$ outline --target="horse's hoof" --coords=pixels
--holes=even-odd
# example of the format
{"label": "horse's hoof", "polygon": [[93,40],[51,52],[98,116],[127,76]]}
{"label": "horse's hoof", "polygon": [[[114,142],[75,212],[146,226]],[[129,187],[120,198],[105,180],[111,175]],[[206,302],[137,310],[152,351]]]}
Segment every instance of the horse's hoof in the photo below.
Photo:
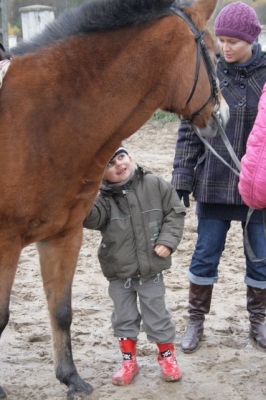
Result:
{"label": "horse's hoof", "polygon": [[82,383],[82,387],[75,388],[72,384],[71,386],[67,393],[67,400],[77,400],[84,399],[88,398],[88,394],[89,395],[92,393],[93,389],[93,387],[88,383],[84,381]]}
{"label": "horse's hoof", "polygon": [[0,385],[0,398],[6,398],[6,393],[4,391],[1,387]]}

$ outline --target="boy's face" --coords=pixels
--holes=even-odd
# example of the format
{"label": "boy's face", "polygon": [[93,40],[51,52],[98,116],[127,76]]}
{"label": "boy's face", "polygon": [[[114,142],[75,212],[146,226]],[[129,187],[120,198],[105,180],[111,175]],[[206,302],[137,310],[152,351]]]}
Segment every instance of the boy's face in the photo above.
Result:
{"label": "boy's face", "polygon": [[119,183],[129,178],[132,172],[132,158],[131,156],[126,154],[127,153],[120,153],[108,163],[107,167],[105,172],[104,179],[111,183]]}

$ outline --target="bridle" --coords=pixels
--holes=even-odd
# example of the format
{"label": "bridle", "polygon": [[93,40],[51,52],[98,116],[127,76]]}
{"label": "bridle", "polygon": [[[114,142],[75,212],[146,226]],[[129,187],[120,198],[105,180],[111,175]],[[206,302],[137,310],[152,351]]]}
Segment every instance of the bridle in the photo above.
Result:
{"label": "bridle", "polygon": [[[200,115],[201,112],[211,100],[215,99],[215,106],[212,115],[215,121],[222,139],[231,157],[235,164],[237,169],[234,168],[225,161],[202,135],[198,128],[194,127],[195,132],[207,148],[226,165],[237,175],[239,175],[241,168],[241,164],[237,157],[225,132],[222,125],[223,125],[220,111],[220,103],[218,95],[219,92],[216,73],[213,66],[207,47],[203,38],[205,32],[200,32],[188,16],[182,11],[171,6],[171,11],[183,19],[189,26],[195,37],[197,49],[196,71],[192,89],[188,98],[186,105],[190,102],[194,94],[198,81],[201,57],[203,59],[209,80],[211,89],[211,93],[209,98],[201,108],[191,116],[191,123],[196,116]],[[249,209],[244,230],[244,245],[248,256],[251,261],[256,262],[266,261],[262,259],[257,258],[252,249],[249,241],[247,227],[251,216],[254,210],[250,208]],[[263,216],[264,233],[266,238],[266,212],[264,209]]]}
{"label": "bridle", "polygon": [[186,103],[186,105],[190,102],[194,94],[197,85],[199,74],[201,57],[203,59],[209,80],[211,89],[211,93],[209,99],[203,105],[199,110],[192,114],[191,119],[195,118],[196,116],[200,115],[201,111],[206,107],[209,102],[213,99],[215,100],[215,106],[213,112],[217,114],[218,119],[221,119],[219,110],[220,108],[220,103],[218,95],[219,91],[217,80],[217,76],[212,62],[208,51],[207,47],[203,38],[205,31],[200,32],[195,26],[189,17],[182,11],[174,7],[170,7],[171,11],[175,14],[181,17],[189,26],[195,37],[197,48],[197,52],[196,69],[195,76],[191,92]]}
{"label": "bridle", "polygon": [[211,89],[211,93],[209,98],[201,108],[191,116],[191,121],[193,124],[193,118],[199,115],[206,105],[213,99],[215,100],[215,104],[212,116],[217,126],[218,130],[225,145],[232,159],[236,166],[236,169],[229,164],[215,151],[210,144],[202,135],[199,129],[194,126],[194,130],[195,132],[209,150],[226,165],[237,175],[239,175],[241,165],[229,141],[223,128],[223,124],[220,111],[220,103],[218,95],[219,91],[216,73],[203,37],[205,32],[200,32],[188,16],[182,11],[171,6],[171,11],[182,18],[189,26],[194,35],[197,46],[197,50],[196,71],[192,89],[188,98],[186,105],[190,102],[194,94],[198,81],[201,57],[203,58],[210,84]]}

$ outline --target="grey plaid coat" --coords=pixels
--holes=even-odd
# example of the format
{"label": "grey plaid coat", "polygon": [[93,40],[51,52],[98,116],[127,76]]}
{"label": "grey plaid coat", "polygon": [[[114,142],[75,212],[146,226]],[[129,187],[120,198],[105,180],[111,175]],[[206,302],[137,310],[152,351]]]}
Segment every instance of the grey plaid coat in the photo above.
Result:
{"label": "grey plaid coat", "polygon": [[[238,191],[238,177],[225,165],[205,147],[196,134],[192,132],[192,127],[188,121],[183,120],[180,125],[177,141],[173,169],[172,183],[175,188],[192,192],[196,200],[200,203],[227,205],[242,205],[241,209],[245,208]],[[230,120],[226,128],[226,133],[240,161],[245,152],[247,139],[254,123],[257,113],[258,104],[262,89],[266,80],[266,53],[260,51],[260,47],[254,43],[252,58],[246,64],[226,63],[222,56],[219,61],[217,71],[222,93],[230,109]],[[211,145],[230,165],[235,166],[221,138],[218,134],[216,137],[208,139]]]}

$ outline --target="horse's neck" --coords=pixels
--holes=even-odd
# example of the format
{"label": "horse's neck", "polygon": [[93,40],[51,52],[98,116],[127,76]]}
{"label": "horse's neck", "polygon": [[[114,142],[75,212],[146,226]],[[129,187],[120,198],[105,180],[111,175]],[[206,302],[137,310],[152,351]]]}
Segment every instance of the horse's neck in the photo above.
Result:
{"label": "horse's neck", "polygon": [[87,42],[84,38],[84,48],[80,62],[85,62],[94,82],[88,82],[88,87],[93,84],[101,99],[100,108],[107,115],[115,116],[116,123],[114,129],[128,136],[132,134],[150,118],[152,114],[162,103],[165,99],[166,93],[170,88],[165,85],[171,64],[177,55],[166,49],[169,44],[169,31],[173,28],[160,29],[160,25],[166,25],[166,21],[162,21],[142,28],[130,27],[106,34],[96,35]]}
{"label": "horse's neck", "polygon": [[[152,115],[170,95],[171,89],[169,72],[174,70],[173,65],[177,55],[175,32],[176,23],[173,27],[168,18],[164,18],[154,23],[141,27],[129,27],[111,32],[69,39],[43,51],[41,50],[23,57],[14,57],[13,61],[18,67],[18,73],[25,67],[32,69],[32,74],[29,70],[25,77],[24,87],[33,86],[31,81],[27,84],[26,80],[34,78],[34,90],[36,95],[44,90],[51,91],[51,98],[58,107],[67,115],[75,113],[74,117],[69,119],[73,125],[66,128],[74,130],[77,137],[82,138],[83,148],[78,150],[85,153],[88,146],[92,146],[93,138],[97,136],[98,143],[94,147],[100,149],[108,142],[110,148],[137,131]],[[44,117],[49,113],[49,105],[44,102],[40,111]],[[40,66],[36,76],[36,65]],[[77,104],[73,112],[73,104]]]}
{"label": "horse's neck", "polygon": [[[101,48],[101,52],[97,55],[90,53],[86,55],[89,68],[93,73],[97,82],[95,89],[100,99],[98,114],[104,113],[104,118],[98,118],[98,128],[100,132],[106,132],[103,143],[97,156],[98,161],[104,163],[121,142],[134,133],[150,118],[154,112],[165,100],[167,89],[164,83],[168,76],[172,54],[167,52],[166,39],[163,35],[157,34],[156,40],[152,40],[154,28],[158,33],[158,28],[152,25],[147,29],[125,29],[125,33],[117,32],[110,33],[110,40],[106,42],[106,37],[99,35],[95,41],[94,46]],[[98,64],[102,67],[96,74]]]}

